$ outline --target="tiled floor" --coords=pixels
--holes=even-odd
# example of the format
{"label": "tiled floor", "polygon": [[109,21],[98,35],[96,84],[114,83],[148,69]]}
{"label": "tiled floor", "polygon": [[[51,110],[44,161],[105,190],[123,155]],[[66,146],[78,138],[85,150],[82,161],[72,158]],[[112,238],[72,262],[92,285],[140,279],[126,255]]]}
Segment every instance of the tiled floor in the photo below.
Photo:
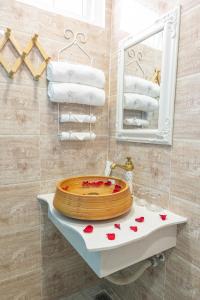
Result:
{"label": "tiled floor", "polygon": [[95,296],[99,293],[103,291],[104,291],[110,296],[112,300],[123,300],[116,295],[113,290],[109,288],[110,289],[105,289],[103,285],[99,285],[86,289],[85,289],[66,298],[59,299],[62,300],[95,300]]}

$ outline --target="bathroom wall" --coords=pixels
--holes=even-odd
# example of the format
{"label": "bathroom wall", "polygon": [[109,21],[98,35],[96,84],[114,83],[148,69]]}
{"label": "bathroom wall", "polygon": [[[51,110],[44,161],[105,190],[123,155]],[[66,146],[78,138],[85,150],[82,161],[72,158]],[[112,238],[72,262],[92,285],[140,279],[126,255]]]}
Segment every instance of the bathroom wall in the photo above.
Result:
{"label": "bathroom wall", "polygon": [[[37,193],[46,193],[54,191],[56,181],[67,176],[91,173],[102,173],[107,154],[111,160],[123,161],[128,154],[133,158],[135,165],[134,191],[136,195],[168,208],[189,218],[188,225],[179,229],[177,248],[168,252],[166,264],[156,269],[148,271],[134,284],[128,287],[117,288],[112,285],[107,285],[107,289],[114,289],[115,295],[124,300],[146,300],[169,299],[180,300],[200,299],[200,201],[199,197],[200,157],[199,105],[200,79],[199,41],[200,31],[199,26],[200,0],[181,0],[182,8],[177,87],[176,94],[173,147],[115,142],[115,131],[116,85],[118,44],[121,39],[126,36],[127,32],[119,30],[119,22],[122,0],[106,0],[106,30],[76,20],[48,13],[12,0],[0,0],[0,28],[11,27],[23,48],[34,33],[39,33],[40,41],[54,60],[57,56],[57,50],[66,44],[63,34],[65,27],[76,31],[82,31],[88,34],[88,43],[84,46],[94,58],[94,65],[104,70],[107,77],[106,91],[110,104],[110,121],[108,125],[108,107],[93,109],[93,113],[97,115],[98,121],[94,129],[98,138],[92,142],[59,142],[57,138],[57,106],[48,101],[46,93],[46,80],[44,74],[39,82],[35,82],[24,65],[12,81],[0,66],[0,239],[0,300],[16,299],[47,300],[67,299],[66,297],[82,289],[99,283],[95,275],[47,219],[46,207],[39,204],[36,199]],[[175,5],[177,0],[132,0],[153,9],[160,15]],[[61,107],[61,111],[89,112],[87,107],[69,105]],[[81,63],[89,62],[75,49],[71,55],[66,53],[66,57]],[[17,55],[9,45],[4,52],[5,57],[11,64]],[[29,56],[35,65],[39,64],[40,59],[36,50]],[[110,23],[112,5],[112,23]]]}
{"label": "bathroom wall", "polygon": [[[47,218],[45,205],[41,207],[36,198],[37,194],[55,191],[55,182],[64,177],[75,175],[93,173],[102,173],[107,155],[108,131],[108,109],[106,104],[103,108],[93,108],[92,111],[98,119],[94,129],[97,135],[97,140],[90,142],[60,142],[57,137],[57,105],[50,103],[47,97],[47,82],[44,74],[39,81],[35,82],[26,67],[22,66],[12,81],[0,66],[0,229],[0,300],[17,299],[44,299],[48,300],[65,299],[69,295],[83,288],[97,283],[97,278],[80,257],[62,237]],[[111,0],[106,1],[106,25],[105,29],[87,24],[80,21],[53,14],[12,0],[0,0],[0,28],[10,27],[22,48],[26,45],[34,33],[38,33],[41,44],[53,59],[57,59],[57,51],[68,43],[63,36],[64,29],[69,28],[75,32],[85,32],[88,37],[88,42],[84,47],[94,59],[94,66],[103,70],[106,75],[106,92],[108,96],[108,82],[110,30]],[[75,47],[72,52],[63,53],[63,57],[77,62],[89,64],[88,60]],[[12,65],[17,55],[9,44],[3,51],[4,58]],[[90,110],[80,105],[63,105],[60,111],[87,112]],[[33,63],[36,67],[41,60],[36,50],[29,55]],[[88,129],[88,126],[81,126],[81,130]],[[69,129],[69,125],[65,125],[64,129]]]}
{"label": "bathroom wall", "polygon": [[[166,263],[162,266],[154,270],[148,271],[134,284],[124,287],[116,287],[110,284],[106,286],[114,289],[121,299],[126,300],[135,299],[148,300],[181,300],[200,299],[200,200],[200,187],[199,183],[200,175],[200,104],[199,100],[200,86],[200,53],[199,49],[200,33],[199,25],[200,7],[200,1],[190,1],[182,0],[178,1],[140,0],[131,2],[143,4],[161,14],[178,4],[182,4],[177,82],[175,107],[173,147],[133,143],[115,142],[115,113],[117,88],[116,87],[118,43],[128,33],[119,30],[121,7],[124,1],[117,0],[113,1],[111,36],[110,95],[110,140],[109,155],[110,159],[123,162],[126,156],[131,156],[135,165],[134,192],[136,196],[144,198],[150,202],[154,202],[175,212],[188,217],[188,224],[179,229],[177,247],[168,252]],[[133,18],[131,31],[136,26]]]}

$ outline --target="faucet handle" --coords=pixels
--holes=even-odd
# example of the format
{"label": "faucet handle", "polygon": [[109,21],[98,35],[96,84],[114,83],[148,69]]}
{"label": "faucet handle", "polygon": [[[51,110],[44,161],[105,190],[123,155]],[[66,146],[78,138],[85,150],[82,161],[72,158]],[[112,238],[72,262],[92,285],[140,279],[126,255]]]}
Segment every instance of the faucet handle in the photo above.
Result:
{"label": "faucet handle", "polygon": [[127,168],[129,171],[133,171],[134,167],[134,165],[132,161],[131,157],[127,157],[127,163],[126,161]]}

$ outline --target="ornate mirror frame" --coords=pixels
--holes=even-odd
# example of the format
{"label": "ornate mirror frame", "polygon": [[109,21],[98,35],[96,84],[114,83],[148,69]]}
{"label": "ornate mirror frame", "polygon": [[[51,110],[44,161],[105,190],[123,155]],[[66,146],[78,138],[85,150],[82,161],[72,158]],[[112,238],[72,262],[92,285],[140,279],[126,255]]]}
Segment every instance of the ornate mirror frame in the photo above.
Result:
{"label": "ornate mirror frame", "polygon": [[[173,126],[174,106],[176,83],[177,62],[178,50],[180,15],[180,7],[178,7],[157,20],[154,24],[141,34],[137,36],[130,36],[122,41],[120,44],[118,60],[118,87],[117,106],[116,129],[116,139],[121,141],[147,143],[172,145]],[[137,44],[161,31],[163,31],[163,49],[161,73],[161,79],[159,107],[158,129],[123,129],[123,97],[124,75],[124,53],[126,49]]]}

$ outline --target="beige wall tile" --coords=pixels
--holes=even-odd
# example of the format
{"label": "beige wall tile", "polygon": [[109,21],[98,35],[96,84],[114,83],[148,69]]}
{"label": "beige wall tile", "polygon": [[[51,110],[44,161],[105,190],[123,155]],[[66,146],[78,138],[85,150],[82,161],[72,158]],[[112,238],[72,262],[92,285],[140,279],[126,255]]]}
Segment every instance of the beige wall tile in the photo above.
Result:
{"label": "beige wall tile", "polygon": [[166,275],[166,282],[164,299],[169,300],[195,300],[200,298],[200,269],[189,263],[183,259],[172,252],[167,262]]}
{"label": "beige wall tile", "polygon": [[40,181],[40,194],[49,193],[55,192],[56,186],[56,184],[58,180],[54,179],[55,180],[44,181]]}
{"label": "beige wall tile", "polygon": [[174,128],[174,138],[190,139],[194,139],[200,140],[200,129],[199,131],[200,123],[199,115],[200,113],[200,102],[199,97],[200,89],[199,85],[200,79],[200,75],[195,75],[193,76],[187,77],[183,79],[178,80],[177,84],[175,105]]}
{"label": "beige wall tile", "polygon": [[118,59],[119,53],[117,50],[115,53],[111,55],[110,64],[110,94],[109,92],[110,97],[118,95],[117,94],[117,88],[118,72]]}
{"label": "beige wall tile", "polygon": [[[21,274],[28,273],[41,267],[41,262],[40,239],[40,227],[34,227],[26,232],[14,233],[10,232],[9,234],[0,237],[0,282],[3,281],[8,280]],[[1,292],[1,286],[0,289]]]}
{"label": "beige wall tile", "polygon": [[74,255],[76,256],[68,257],[56,258],[55,260],[51,258],[47,264],[43,265],[43,299],[47,300],[52,300],[61,298],[61,297],[69,295],[77,291],[79,291],[83,288],[96,283],[97,281],[96,275],[93,274],[90,269],[85,263],[79,255]]}
{"label": "beige wall tile", "polygon": [[38,20],[38,11],[33,9],[32,8],[31,6],[22,4],[17,1],[11,0],[7,0],[9,1],[1,1],[0,6],[0,12],[1,24],[2,26],[14,28],[16,30],[22,30],[23,28],[23,32],[27,32],[27,33],[31,34],[38,31],[39,27]]}
{"label": "beige wall tile", "polygon": [[174,140],[172,152],[171,165],[171,191],[172,195],[189,201],[190,202],[195,202],[200,205],[200,188],[199,184],[200,170],[200,143],[196,141],[195,142],[187,141]]}
{"label": "beige wall tile", "polygon": [[184,14],[183,14],[181,18],[180,37],[179,48],[178,71],[178,77],[186,76],[192,74],[199,73],[200,64],[199,57],[199,41],[200,30],[198,24],[199,17],[200,11],[200,6],[197,6],[197,8],[190,11],[192,12]]}
{"label": "beige wall tile", "polygon": [[152,188],[147,187],[149,186],[143,185],[139,185],[134,183],[134,195],[139,198],[142,199],[144,199],[148,202],[146,203],[150,203],[160,206],[158,207],[168,208],[169,200],[169,192],[164,192],[160,190]]}
{"label": "beige wall tile", "polygon": [[[39,102],[36,89],[33,87],[11,84],[8,85],[0,84],[1,93],[0,94],[0,134],[5,135],[3,134],[11,135],[18,134],[16,135],[23,134],[39,134]],[[23,93],[21,92],[23,88]]]}
{"label": "beige wall tile", "polygon": [[184,259],[189,263],[191,263],[199,268],[200,268],[200,258],[199,254],[200,244],[200,234],[199,230],[200,226],[200,206],[194,203],[177,198],[172,196],[169,202],[169,208],[174,212],[183,216],[187,217],[187,224],[180,227],[178,233],[176,251],[177,255],[178,255]]}
{"label": "beige wall tile", "polygon": [[32,136],[14,136],[6,137],[0,136],[0,154],[1,152],[0,161],[0,184],[11,184],[23,182],[27,182],[35,180],[39,180],[40,173],[39,158],[39,138]]}
{"label": "beige wall tile", "polygon": [[7,234],[24,231],[25,230],[29,230],[34,227],[39,226],[40,222],[39,204],[36,198],[37,194],[39,193],[40,187],[39,183],[27,183],[29,184],[10,185],[0,186],[0,225],[1,229],[0,236],[5,236]]}
{"label": "beige wall tile", "polygon": [[180,2],[182,11],[184,13],[191,9],[194,9],[200,4],[199,0],[181,0],[177,2]]}
{"label": "beige wall tile", "polygon": [[115,138],[116,132],[116,112],[117,100],[117,96],[111,96],[109,99],[109,120],[110,136],[111,138]]}
{"label": "beige wall tile", "polygon": [[21,299],[38,300],[42,300],[41,287],[41,271],[39,270],[35,270],[37,271],[30,272],[17,277],[8,279],[1,282],[0,283],[0,290],[1,300],[14,300]]}
{"label": "beige wall tile", "polygon": [[67,261],[70,257],[78,256],[78,255],[74,249],[67,241],[63,236],[51,222],[48,218],[47,214],[45,215],[44,216],[44,223],[41,229],[41,237],[42,257],[42,261],[43,265],[48,265],[52,259],[53,260],[56,261],[56,259],[64,258],[65,257]]}

